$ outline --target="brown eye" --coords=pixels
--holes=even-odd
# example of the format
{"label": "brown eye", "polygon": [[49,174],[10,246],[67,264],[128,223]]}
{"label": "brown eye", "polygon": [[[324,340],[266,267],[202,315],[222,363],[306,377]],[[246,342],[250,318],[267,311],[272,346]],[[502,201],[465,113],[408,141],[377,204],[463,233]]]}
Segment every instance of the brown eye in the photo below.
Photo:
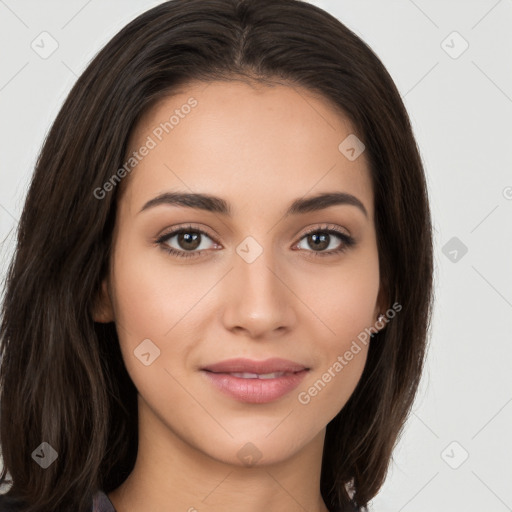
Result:
{"label": "brown eye", "polygon": [[[316,228],[305,233],[301,240],[305,240],[306,247],[297,245],[300,249],[313,254],[313,256],[331,256],[343,252],[355,244],[354,238],[334,228]],[[335,239],[339,239],[337,245]],[[330,246],[331,250],[327,250]]]}
{"label": "brown eye", "polygon": [[319,234],[315,233],[316,234],[307,235],[307,241],[310,247],[314,247],[316,251],[317,249],[322,250],[326,249],[330,245],[330,241],[331,235],[324,233]]}
{"label": "brown eye", "polygon": [[205,238],[211,240],[211,237],[203,230],[191,226],[180,228],[165,234],[156,240],[156,243],[169,253],[175,256],[182,257],[195,257],[200,255],[201,251],[211,248],[203,243]]}
{"label": "brown eye", "polygon": [[200,237],[203,236],[197,233],[183,232],[176,235],[178,245],[182,248],[186,250],[194,250],[198,248],[200,244]]}

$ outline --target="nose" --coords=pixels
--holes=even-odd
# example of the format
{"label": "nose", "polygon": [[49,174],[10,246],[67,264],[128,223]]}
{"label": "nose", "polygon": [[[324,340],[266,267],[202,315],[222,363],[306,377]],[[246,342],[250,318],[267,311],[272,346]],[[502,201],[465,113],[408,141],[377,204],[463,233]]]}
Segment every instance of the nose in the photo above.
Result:
{"label": "nose", "polygon": [[249,239],[247,243],[240,244],[233,259],[234,267],[225,281],[223,320],[225,328],[233,332],[241,332],[253,338],[263,338],[267,339],[278,336],[293,329],[296,322],[296,304],[298,300],[293,293],[291,279],[288,274],[276,260],[271,249],[264,249],[253,239]]}

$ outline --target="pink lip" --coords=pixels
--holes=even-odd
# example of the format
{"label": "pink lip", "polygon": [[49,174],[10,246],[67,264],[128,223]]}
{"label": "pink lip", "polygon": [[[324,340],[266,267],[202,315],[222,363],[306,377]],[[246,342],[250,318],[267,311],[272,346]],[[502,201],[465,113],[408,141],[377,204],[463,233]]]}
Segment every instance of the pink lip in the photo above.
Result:
{"label": "pink lip", "polygon": [[271,379],[245,378],[238,377],[225,373],[215,373],[207,371],[202,372],[217,389],[231,397],[243,402],[252,403],[266,403],[276,400],[290,392],[298,386],[308,371],[305,369],[296,373],[292,373]]}
{"label": "pink lip", "polygon": [[[202,369],[202,372],[210,382],[225,394],[240,401],[250,403],[266,403],[276,400],[290,392],[298,386],[309,370],[303,365],[288,360],[273,358],[262,361],[257,361],[245,359],[233,359],[210,365]],[[245,378],[229,375],[234,372],[239,373],[243,372],[261,374],[277,372],[287,372],[287,374],[279,377],[269,379]]]}

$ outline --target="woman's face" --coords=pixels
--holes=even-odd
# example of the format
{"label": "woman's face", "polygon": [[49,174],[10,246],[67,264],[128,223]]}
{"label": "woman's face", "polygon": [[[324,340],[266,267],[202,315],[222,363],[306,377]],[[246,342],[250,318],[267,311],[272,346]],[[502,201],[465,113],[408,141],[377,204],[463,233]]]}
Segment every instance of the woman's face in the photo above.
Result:
{"label": "woman's face", "polygon": [[[166,442],[182,442],[213,458],[231,464],[270,463],[283,460],[324,439],[325,426],[345,405],[362,374],[368,347],[357,338],[364,329],[374,325],[384,305],[379,306],[379,269],[374,222],[373,193],[366,155],[354,141],[352,126],[324,100],[304,90],[283,86],[252,86],[239,82],[196,83],[181,93],[161,101],[140,120],[129,144],[132,167],[118,205],[108,290],[98,321],[115,321],[126,368],[139,392],[139,420]],[[354,197],[351,202],[309,202],[310,197],[341,192]],[[185,198],[173,203],[171,194],[203,194],[210,200]],[[288,364],[249,366],[273,358],[288,360]],[[248,360],[240,366],[212,366],[236,358]]]}

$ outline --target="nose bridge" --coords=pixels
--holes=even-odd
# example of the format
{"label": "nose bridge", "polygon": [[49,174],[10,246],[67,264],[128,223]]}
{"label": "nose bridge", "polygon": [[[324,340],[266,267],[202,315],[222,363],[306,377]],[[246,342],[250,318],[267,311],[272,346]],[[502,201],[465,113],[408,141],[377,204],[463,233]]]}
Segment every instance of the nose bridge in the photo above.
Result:
{"label": "nose bridge", "polygon": [[254,292],[266,300],[279,294],[277,289],[282,285],[274,274],[276,265],[273,250],[267,237],[265,246],[252,236],[247,236],[236,248],[237,257],[235,261],[236,278],[241,280],[242,285],[246,287],[249,293]]}
{"label": "nose bridge", "polygon": [[271,246],[265,247],[254,236],[247,236],[236,248],[233,272],[231,278],[234,293],[229,300],[228,310],[225,320],[232,327],[241,327],[251,331],[253,335],[267,331],[290,325],[292,319],[290,315],[291,307],[289,301],[291,295],[283,281],[275,270],[278,266]]}

